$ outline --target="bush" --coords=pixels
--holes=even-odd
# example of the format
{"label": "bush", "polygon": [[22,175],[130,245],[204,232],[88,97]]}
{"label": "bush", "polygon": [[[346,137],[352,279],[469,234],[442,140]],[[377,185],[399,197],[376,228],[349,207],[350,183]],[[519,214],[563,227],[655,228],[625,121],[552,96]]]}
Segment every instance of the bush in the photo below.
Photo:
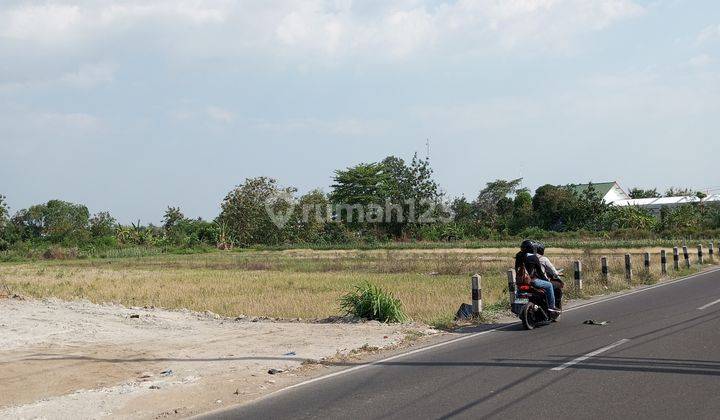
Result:
{"label": "bush", "polygon": [[401,301],[379,287],[366,282],[366,283],[355,286],[355,290],[346,294],[340,298],[340,304],[341,308],[347,314],[371,320],[377,320],[383,322],[405,322],[408,318],[404,311]]}
{"label": "bush", "polygon": [[60,260],[71,259],[76,259],[78,256],[78,248],[64,248],[53,245],[46,250],[43,254],[43,258],[48,259],[56,259]]}

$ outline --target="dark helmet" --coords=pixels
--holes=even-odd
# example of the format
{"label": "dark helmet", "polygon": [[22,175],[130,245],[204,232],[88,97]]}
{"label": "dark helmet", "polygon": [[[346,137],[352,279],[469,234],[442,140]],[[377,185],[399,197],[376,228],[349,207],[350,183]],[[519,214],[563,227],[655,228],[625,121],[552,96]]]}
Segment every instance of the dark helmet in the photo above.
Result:
{"label": "dark helmet", "polygon": [[524,240],[521,244],[521,252],[530,253],[535,253],[536,251],[537,245],[534,241],[530,240]]}
{"label": "dark helmet", "polygon": [[545,245],[541,242],[536,242],[536,250],[539,255],[544,255],[545,249]]}

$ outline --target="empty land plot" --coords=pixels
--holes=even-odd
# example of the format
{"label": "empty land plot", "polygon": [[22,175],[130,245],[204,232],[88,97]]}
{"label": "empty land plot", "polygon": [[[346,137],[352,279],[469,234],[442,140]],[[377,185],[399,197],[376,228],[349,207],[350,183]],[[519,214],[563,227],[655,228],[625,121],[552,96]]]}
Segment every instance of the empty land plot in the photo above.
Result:
{"label": "empty land plot", "polygon": [[[429,322],[450,316],[461,302],[469,301],[469,275],[479,272],[483,277],[483,295],[486,306],[501,306],[507,299],[507,270],[513,266],[514,249],[493,249],[407,250],[346,250],[330,251],[302,250],[222,252],[191,255],[167,255],[133,258],[8,263],[0,265],[0,279],[16,293],[36,298],[55,297],[67,300],[87,299],[93,302],[114,302],[129,306],[146,306],[203,311],[207,310],[226,316],[238,315],[315,319],[339,315],[338,298],[357,284],[367,281],[385,288],[401,299],[410,317],[417,321]],[[642,253],[647,250],[605,249],[569,250],[557,249],[547,253],[557,266],[566,270],[569,295],[575,297],[619,290],[628,287],[624,279],[624,253],[633,252],[634,283],[652,283],[660,278],[659,249],[648,249],[653,255],[651,270],[645,275],[642,264]],[[571,272],[574,259],[583,261],[585,289],[581,292],[573,289]],[[600,277],[600,258],[603,254],[609,258],[610,281],[606,283]],[[697,268],[674,272],[670,261],[670,276],[685,274]]]}

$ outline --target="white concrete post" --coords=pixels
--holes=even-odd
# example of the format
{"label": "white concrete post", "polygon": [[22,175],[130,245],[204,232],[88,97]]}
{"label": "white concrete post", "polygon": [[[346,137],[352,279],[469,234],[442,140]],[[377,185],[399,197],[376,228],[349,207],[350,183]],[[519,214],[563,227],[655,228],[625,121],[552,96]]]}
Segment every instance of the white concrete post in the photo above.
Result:
{"label": "white concrete post", "polygon": [[649,275],[650,271],[650,254],[649,252],[645,252],[643,257],[645,274],[648,275]]}
{"label": "white concrete post", "polygon": [[667,259],[666,252],[665,250],[661,250],[661,274],[663,275],[667,275]]}
{"label": "white concrete post", "polygon": [[703,245],[698,243],[697,248],[698,264],[701,265],[703,265],[704,261],[703,256]]}
{"label": "white concrete post", "polygon": [[687,246],[683,246],[683,255],[685,262],[686,269],[691,267],[689,255]]}
{"label": "white concrete post", "polygon": [[601,270],[603,281],[607,284],[609,281],[609,273],[607,257],[602,256],[604,257],[601,257]]}
{"label": "white concrete post", "polygon": [[629,254],[625,254],[625,276],[627,283],[631,283],[632,281],[632,266],[631,255]]}
{"label": "white concrete post", "polygon": [[679,270],[679,250],[677,246],[676,245],[673,249],[673,256],[674,270],[677,271]]}
{"label": "white concrete post", "polygon": [[583,286],[582,277],[582,265],[581,261],[577,260],[578,261],[574,261],[574,278],[575,286],[578,290],[582,290]]}
{"label": "white concrete post", "polygon": [[512,308],[513,303],[516,297],[516,280],[515,278],[516,274],[514,269],[510,269],[507,271],[508,287],[509,299],[510,307]]}
{"label": "white concrete post", "polygon": [[473,275],[471,280],[472,286],[472,308],[474,317],[479,317],[480,313],[482,310],[482,304],[481,281],[481,276],[477,274]]}

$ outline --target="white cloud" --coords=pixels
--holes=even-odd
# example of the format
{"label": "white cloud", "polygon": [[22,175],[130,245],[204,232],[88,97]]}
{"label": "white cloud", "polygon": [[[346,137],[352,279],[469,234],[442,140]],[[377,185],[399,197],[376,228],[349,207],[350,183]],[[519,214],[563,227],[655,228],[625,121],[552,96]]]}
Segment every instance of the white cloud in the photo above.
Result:
{"label": "white cloud", "polygon": [[85,63],[79,65],[76,70],[72,70],[56,75],[47,74],[33,75],[19,75],[19,80],[9,80],[0,84],[0,93],[9,92],[25,89],[42,88],[56,86],[88,89],[96,86],[113,82],[115,78],[115,66],[109,63],[103,62]]}
{"label": "white cloud", "polygon": [[223,123],[228,123],[232,122],[235,117],[234,113],[228,110],[215,106],[210,106],[206,108],[206,113],[212,120]]}
{"label": "white cloud", "polygon": [[222,22],[230,8],[232,2],[224,1],[158,0],[150,2],[136,0],[101,2],[89,0],[59,0],[51,3],[36,1],[18,2],[15,7],[7,6],[0,13],[0,36],[12,39],[58,45],[70,42],[81,42],[116,31],[123,31],[143,22],[171,21],[181,25],[190,23],[197,25]]}
{"label": "white cloud", "polygon": [[[444,106],[417,107],[411,110],[413,119],[454,134],[483,133],[527,128],[534,129],[540,126],[561,127],[565,130],[573,126],[596,127],[630,127],[665,126],[672,127],[682,121],[703,116],[711,117],[720,112],[720,90],[716,79],[711,83],[687,85],[684,79],[676,79],[666,72],[674,69],[670,67],[652,70],[642,70],[594,75],[541,98],[530,96],[506,96],[498,98],[480,99],[476,102]],[[550,141],[553,136],[546,136],[543,141]]]}
{"label": "white cloud", "polygon": [[0,130],[4,133],[3,140],[21,142],[26,138],[32,138],[36,136],[46,139],[51,139],[66,136],[82,136],[94,134],[103,127],[103,121],[98,117],[92,114],[84,112],[69,112],[41,109],[35,109],[19,105],[5,103],[0,108]]}
{"label": "white cloud", "polygon": [[436,47],[453,52],[516,48],[524,46],[547,49],[563,48],[583,33],[599,30],[617,21],[640,14],[644,9],[632,0],[463,0],[440,2],[402,0],[373,3],[345,0],[321,0],[260,2],[245,0],[158,0],[151,2],[139,0],[100,2],[92,0],[58,0],[53,2],[25,1],[6,6],[0,13],[0,38],[74,49],[128,37],[140,31],[150,37],[142,43],[175,52],[209,50],[224,54],[243,54],[249,49],[274,54],[290,55],[317,54],[334,58],[356,54],[401,58]]}
{"label": "white cloud", "polygon": [[34,115],[35,123],[49,131],[55,130],[66,131],[66,130],[85,133],[97,130],[101,125],[100,119],[90,114],[84,113],[70,113],[48,112],[42,112]]}
{"label": "white cloud", "polygon": [[702,68],[707,66],[713,62],[712,57],[708,54],[704,53],[693,57],[688,61],[688,66],[695,68]]}
{"label": "white cloud", "polygon": [[353,118],[327,119],[309,118],[296,118],[279,121],[256,121],[251,123],[251,126],[257,129],[268,132],[285,135],[296,133],[309,133],[343,137],[346,136],[374,136],[379,135],[385,132],[390,128],[387,122],[379,120],[364,120]]}
{"label": "white cloud", "polygon": [[115,67],[107,63],[94,63],[82,65],[77,71],[64,74],[60,78],[60,82],[71,86],[85,88],[90,88],[98,85],[112,82],[114,79]]}
{"label": "white cloud", "polygon": [[720,40],[720,24],[712,25],[708,26],[701,31],[697,38],[697,43],[702,43],[711,41],[716,40]]}

